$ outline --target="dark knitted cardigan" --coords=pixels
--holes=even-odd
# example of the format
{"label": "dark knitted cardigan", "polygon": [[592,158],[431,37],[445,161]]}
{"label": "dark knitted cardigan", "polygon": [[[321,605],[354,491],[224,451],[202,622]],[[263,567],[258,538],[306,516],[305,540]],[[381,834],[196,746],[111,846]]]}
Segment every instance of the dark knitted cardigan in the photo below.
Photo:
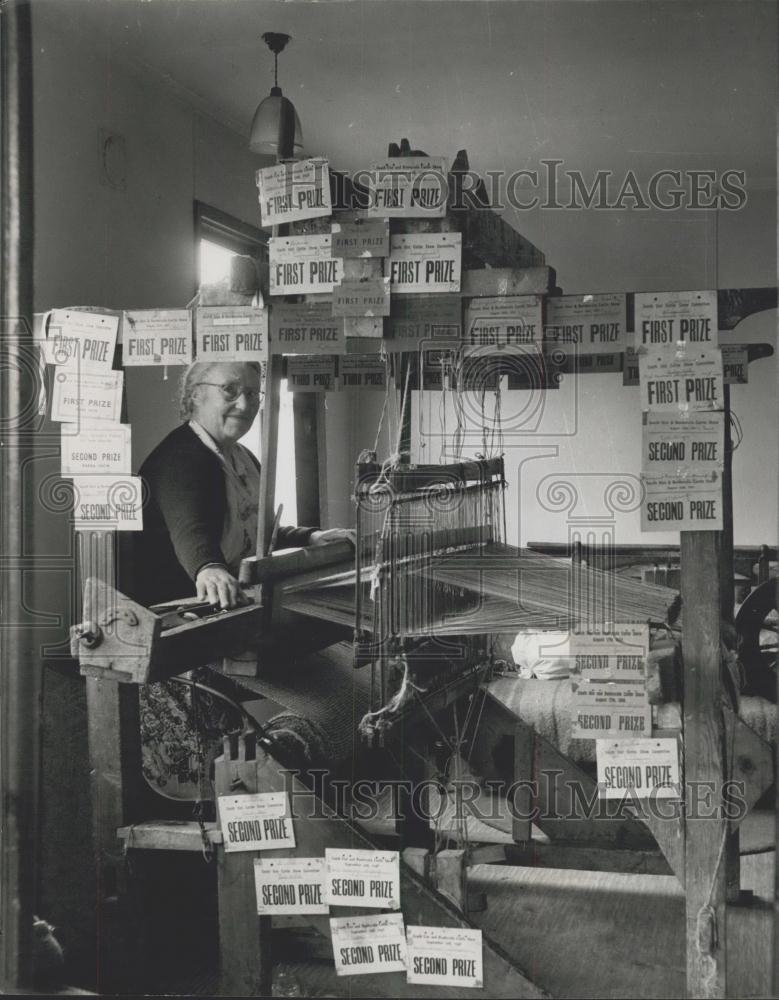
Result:
{"label": "dark knitted cardigan", "polygon": [[[203,443],[186,423],[173,431],[155,448],[142,465],[140,471],[146,493],[143,531],[136,536],[133,597],[145,606],[196,594],[195,579],[199,570],[208,563],[225,563],[220,545],[227,505],[224,472],[220,458]],[[276,548],[286,548],[306,545],[314,528],[287,527],[279,529]]]}

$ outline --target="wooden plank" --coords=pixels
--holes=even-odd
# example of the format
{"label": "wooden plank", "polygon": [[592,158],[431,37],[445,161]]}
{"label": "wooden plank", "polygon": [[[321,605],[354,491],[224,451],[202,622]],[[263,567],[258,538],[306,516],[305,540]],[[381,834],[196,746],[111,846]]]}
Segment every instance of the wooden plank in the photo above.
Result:
{"label": "wooden plank", "polygon": [[284,550],[271,557],[256,558],[250,557],[242,560],[239,576],[242,585],[251,586],[291,579],[299,574],[303,574],[316,570],[321,570],[353,558],[354,548],[347,539],[320,546]]}
{"label": "wooden plank", "polygon": [[[160,820],[143,822],[118,828],[117,836],[124,844],[124,850],[150,850],[183,851],[201,853],[204,847],[201,826],[195,821]],[[222,833],[212,821],[204,825],[209,842],[213,845],[221,844],[223,840]]]}
{"label": "wooden plank", "polygon": [[661,852],[648,850],[625,850],[614,847],[583,846],[575,843],[531,841],[523,844],[503,845],[505,860],[508,864],[526,867],[637,874],[662,875],[666,876],[674,874],[668,862]]}
{"label": "wooden plank", "polygon": [[543,266],[531,267],[499,267],[487,269],[464,269],[462,273],[461,292],[462,297],[484,297],[533,294],[546,294],[553,288],[556,278],[554,269]]}
{"label": "wooden plank", "polygon": [[[220,994],[226,996],[271,996],[272,972],[272,957],[270,947],[271,920],[258,915],[254,879],[254,859],[259,853],[250,851],[228,852],[221,848],[217,850],[217,867],[219,922]],[[232,753],[229,739],[225,739],[225,753],[215,761],[215,790],[217,795],[236,794],[237,789],[248,794],[270,790],[260,783],[261,774],[252,758],[255,748],[254,740],[242,739],[238,741],[237,753]]]}
{"label": "wooden plank", "polygon": [[466,867],[467,853],[465,849],[448,849],[440,851],[433,856],[432,864],[433,882],[437,892],[441,894],[461,912],[467,913],[467,898]]}
{"label": "wooden plank", "polygon": [[777,287],[770,287],[731,289],[721,289],[717,291],[718,313],[718,330],[733,330],[744,318],[758,312],[777,308]]}
{"label": "wooden plank", "polygon": [[491,267],[522,266],[544,263],[544,254],[513,227],[491,207],[490,195],[483,180],[470,170],[467,151],[463,149],[456,154],[448,177],[449,199],[448,217],[452,219],[463,234],[463,260]]}
{"label": "wooden plank", "polygon": [[687,802],[685,829],[686,948],[687,952],[687,996],[711,998],[726,996],[726,863],[727,825],[716,809],[692,809],[690,798],[700,789],[712,788],[711,801],[717,806],[720,801],[722,784],[726,776],[724,766],[724,723],[721,706],[722,691],[720,672],[720,594],[711,582],[717,580],[720,569],[720,538],[718,532],[681,532],[682,591],[685,613],[685,626],[682,639],[684,666],[684,778]]}
{"label": "wooden plank", "polygon": [[776,772],[773,747],[758,735],[752,728],[731,710],[725,707],[724,714],[726,729],[726,746],[732,747],[732,769],[728,776],[730,780],[741,783],[745,810],[744,814],[734,819],[732,825],[737,826],[765,793],[774,784]]}

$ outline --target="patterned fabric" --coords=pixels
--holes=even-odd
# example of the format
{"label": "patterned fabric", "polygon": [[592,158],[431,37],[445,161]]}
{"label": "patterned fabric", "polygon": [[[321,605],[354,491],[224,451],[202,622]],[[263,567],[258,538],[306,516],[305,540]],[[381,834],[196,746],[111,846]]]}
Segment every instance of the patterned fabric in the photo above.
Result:
{"label": "patterned fabric", "polygon": [[[222,753],[222,739],[225,734],[241,729],[242,723],[240,713],[231,705],[214,694],[174,680],[140,687],[140,714],[142,749],[142,765],[144,777],[154,790],[170,798],[191,800],[204,797],[208,788],[213,760]],[[196,678],[210,687],[211,672],[205,667],[183,676],[187,679]]]}

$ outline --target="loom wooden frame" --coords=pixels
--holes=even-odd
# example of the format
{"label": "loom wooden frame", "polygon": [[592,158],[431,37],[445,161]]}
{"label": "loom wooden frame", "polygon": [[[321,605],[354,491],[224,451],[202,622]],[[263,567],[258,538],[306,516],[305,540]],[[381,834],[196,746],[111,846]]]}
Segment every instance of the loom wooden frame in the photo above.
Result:
{"label": "loom wooden frame", "polygon": [[[126,959],[123,964],[110,930],[123,904],[116,891],[125,870],[124,853],[116,831],[141,820],[149,797],[141,779],[137,688],[105,677],[87,676],[87,690],[91,768],[94,809],[93,822],[98,880],[98,906],[101,912],[100,967],[114,974],[124,987],[132,978]],[[719,624],[722,611],[729,618],[732,607],[732,494],[728,455],[724,489],[726,520],[724,532],[682,533],[682,590],[688,609],[685,620],[685,758],[687,778],[721,781],[727,776],[724,753],[728,721],[720,711]],[[728,831],[719,820],[684,825],[683,850],[687,907],[687,987],[689,996],[725,997],[726,993],[726,904],[735,901],[734,867],[737,861],[737,835]],[[511,239],[490,213],[470,210],[463,233],[471,254],[464,259],[463,295],[560,293],[553,270],[544,266],[543,257],[522,238]],[[263,423],[263,470],[260,497],[259,552],[266,553],[273,520],[272,487],[275,477],[274,447],[278,416],[278,388],[283,368],[280,356],[273,356],[268,367],[267,419]],[[746,315],[776,306],[776,289],[734,289],[718,291],[719,328],[733,330]],[[82,578],[96,577],[113,584],[112,538],[93,536],[90,546],[84,538],[80,549],[90,557],[82,566]],[[710,953],[702,956],[698,920],[703,903],[713,909]],[[346,277],[373,277],[381,271],[380,260],[351,260],[345,269]],[[497,257],[478,259],[479,248],[494,246],[497,225],[503,242]],[[432,224],[403,221],[403,231],[425,231]],[[401,453],[409,453],[411,427],[407,422],[401,441]],[[318,231],[322,226],[318,222],[295,224],[295,232]],[[442,230],[463,229],[446,217],[435,228]],[[723,866],[718,847],[724,836],[728,843]],[[518,727],[518,742],[528,744],[528,735]],[[719,592],[712,597],[710,580],[719,580]],[[350,332],[359,336],[359,320]],[[628,295],[628,316],[632,308],[632,295]],[[521,766],[523,750],[519,749],[516,757]],[[761,346],[754,357],[767,355]],[[485,262],[495,270],[483,270]]]}

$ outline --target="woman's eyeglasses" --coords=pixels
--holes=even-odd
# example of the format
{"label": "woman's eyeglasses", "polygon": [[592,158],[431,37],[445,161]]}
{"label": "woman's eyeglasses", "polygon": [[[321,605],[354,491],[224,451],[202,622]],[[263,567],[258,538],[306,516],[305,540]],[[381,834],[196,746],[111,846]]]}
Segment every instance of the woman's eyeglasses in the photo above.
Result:
{"label": "woman's eyeglasses", "polygon": [[218,383],[204,381],[195,384],[198,385],[207,385],[219,388],[223,397],[226,402],[234,402],[243,394],[248,402],[253,403],[259,402],[262,394],[259,390],[247,387],[238,382]]}

